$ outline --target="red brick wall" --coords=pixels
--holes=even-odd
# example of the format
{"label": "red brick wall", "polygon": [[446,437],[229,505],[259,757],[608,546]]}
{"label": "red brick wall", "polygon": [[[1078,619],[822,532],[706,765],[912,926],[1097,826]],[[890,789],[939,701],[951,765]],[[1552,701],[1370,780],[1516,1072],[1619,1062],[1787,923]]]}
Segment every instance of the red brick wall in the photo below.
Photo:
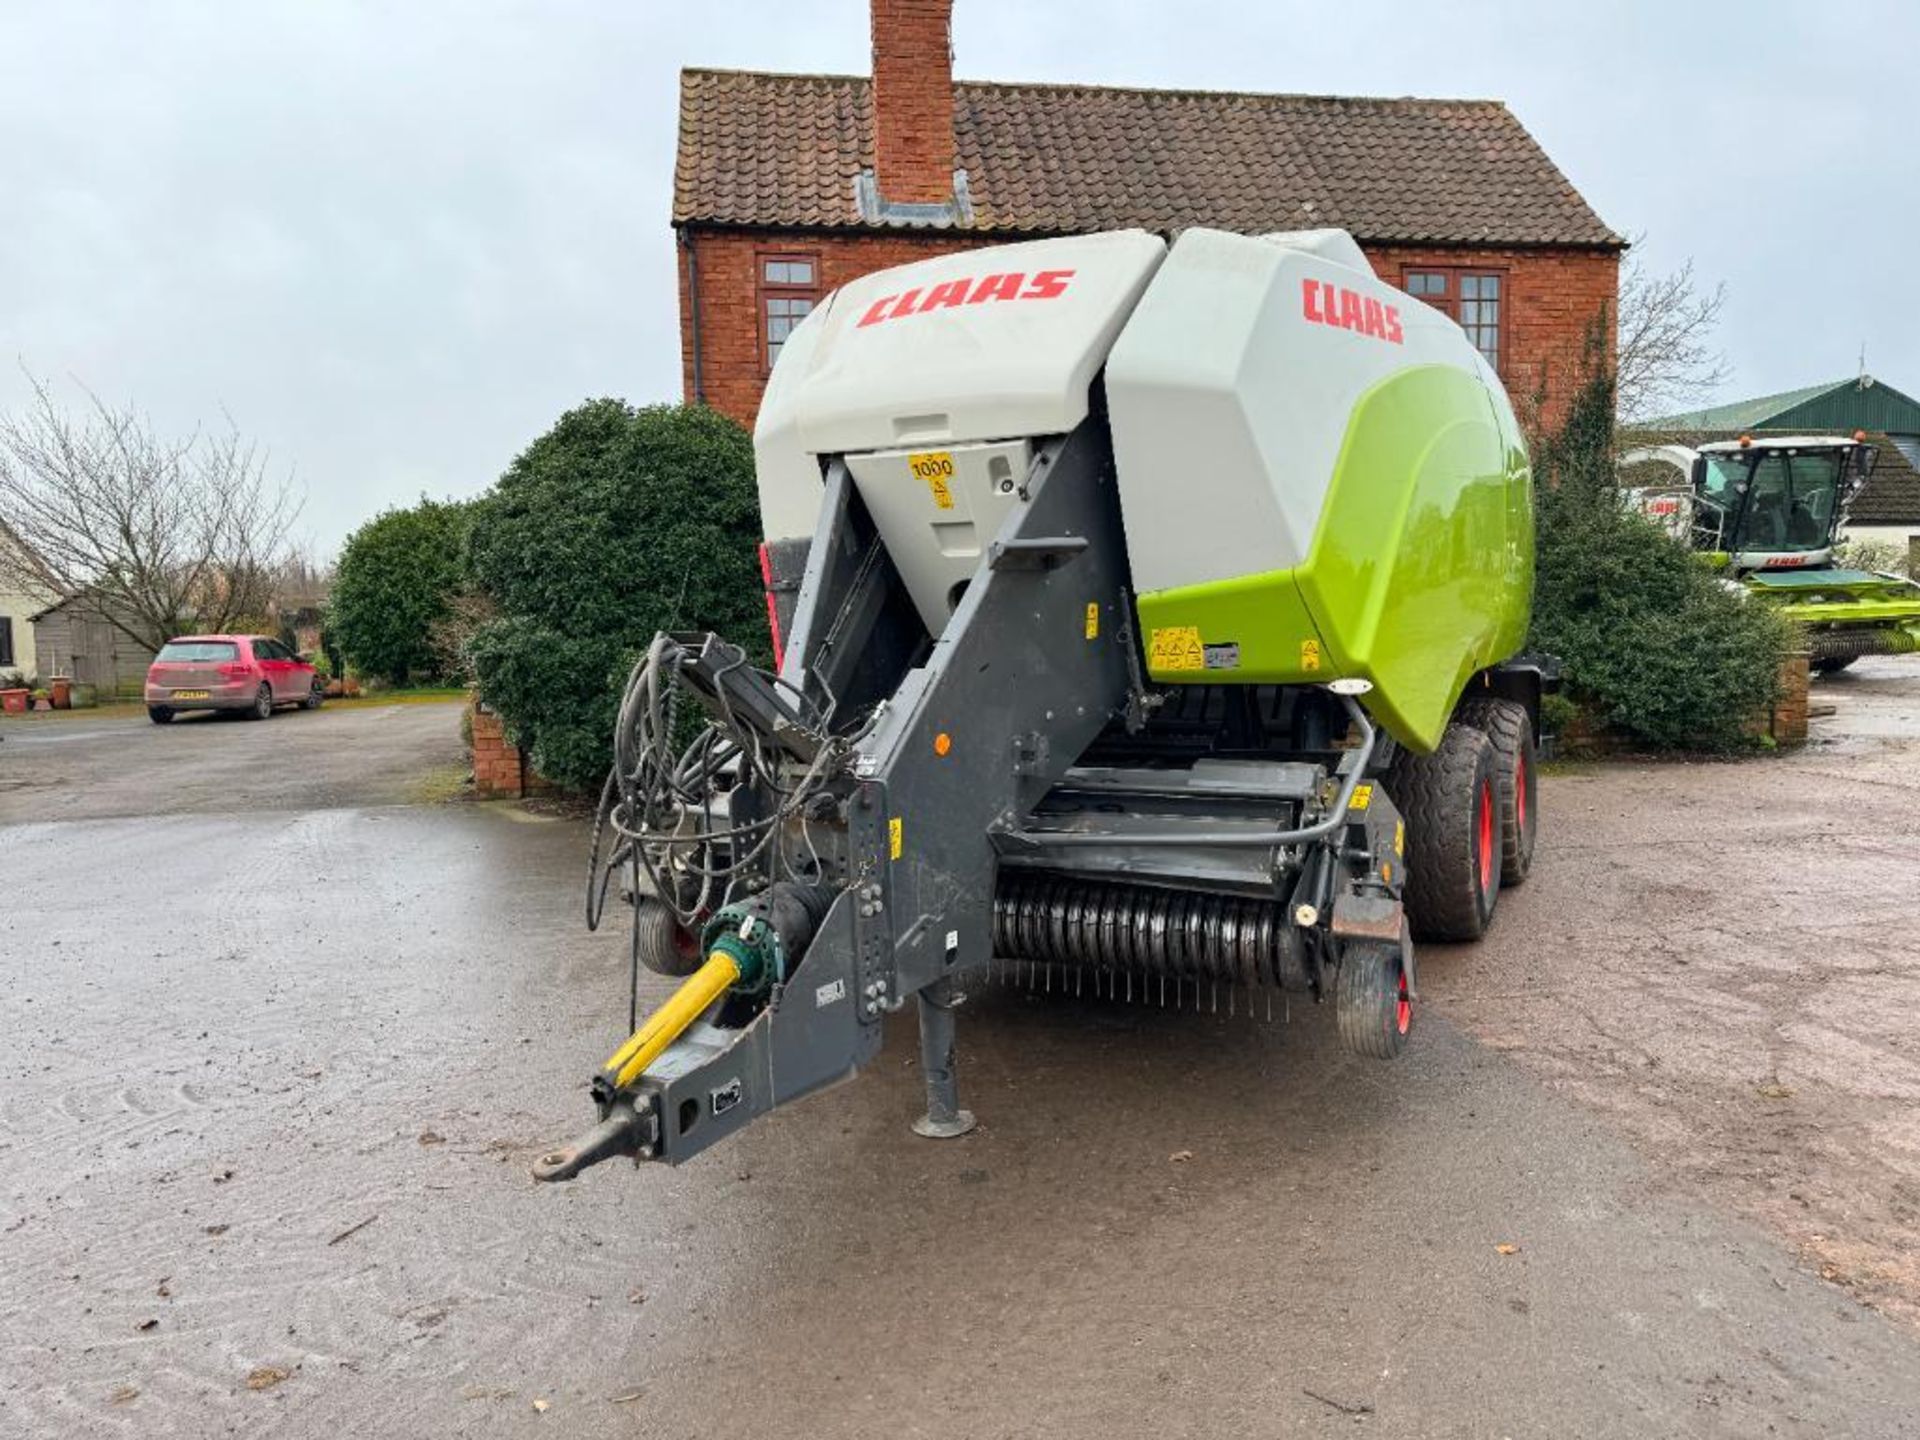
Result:
{"label": "red brick wall", "polygon": [[502,718],[475,698],[469,701],[468,710],[471,737],[470,750],[475,795],[486,799],[515,798],[548,793],[552,788],[550,783],[530,766],[524,753],[506,740]]}
{"label": "red brick wall", "polygon": [[881,199],[901,203],[938,203],[952,199],[955,150],[950,28],[951,0],[871,0],[875,168]]}
{"label": "red brick wall", "polygon": [[[1397,285],[1408,266],[1438,265],[1496,269],[1504,274],[1502,369],[1507,388],[1523,421],[1556,424],[1574,388],[1586,329],[1603,304],[1611,305],[1617,296],[1618,258],[1613,252],[1369,246],[1366,251],[1382,278]],[[866,273],[937,254],[978,247],[983,237],[947,232],[925,232],[818,236],[777,232],[693,232],[700,276],[702,377],[706,402],[751,427],[766,380],[759,308],[758,259],[765,254],[813,255],[820,267],[823,294]],[[685,394],[694,397],[688,272],[684,253],[680,273],[681,325]]]}
{"label": "red brick wall", "polygon": [[[758,282],[760,256],[780,254],[807,255],[818,260],[822,295],[866,274],[937,254],[978,247],[978,238],[927,232],[820,237],[800,234],[729,232],[693,233],[700,279],[702,372],[706,402],[751,428],[764,387],[766,374]],[[685,395],[694,398],[687,259],[683,252],[679,279]]]}
{"label": "red brick wall", "polygon": [[1604,304],[1610,312],[1617,301],[1619,256],[1615,252],[1431,247],[1369,246],[1365,249],[1379,276],[1397,286],[1408,268],[1451,265],[1503,272],[1501,374],[1516,410],[1529,428],[1556,426],[1578,383],[1588,328]]}

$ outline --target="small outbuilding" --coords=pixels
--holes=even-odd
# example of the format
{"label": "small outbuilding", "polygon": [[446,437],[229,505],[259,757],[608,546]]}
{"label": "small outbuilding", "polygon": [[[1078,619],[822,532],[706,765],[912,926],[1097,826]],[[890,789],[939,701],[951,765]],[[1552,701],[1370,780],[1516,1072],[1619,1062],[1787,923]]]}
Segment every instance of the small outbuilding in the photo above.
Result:
{"label": "small outbuilding", "polygon": [[138,698],[155,651],[132,638],[107,615],[100,597],[90,590],[62,599],[31,617],[35,647],[44,675],[68,674],[77,682],[94,685],[103,699],[117,695]]}

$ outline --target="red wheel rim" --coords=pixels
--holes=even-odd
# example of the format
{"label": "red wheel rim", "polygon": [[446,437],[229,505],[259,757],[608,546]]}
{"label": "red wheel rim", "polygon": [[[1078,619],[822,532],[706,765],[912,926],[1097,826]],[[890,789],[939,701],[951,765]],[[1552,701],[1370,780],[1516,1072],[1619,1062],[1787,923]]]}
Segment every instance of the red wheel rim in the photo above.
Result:
{"label": "red wheel rim", "polygon": [[1491,787],[1490,783],[1484,781],[1480,789],[1480,805],[1478,831],[1478,864],[1480,889],[1483,895],[1491,891],[1493,875],[1494,814]]}
{"label": "red wheel rim", "polygon": [[1404,1036],[1410,1031],[1411,1003],[1405,973],[1402,969],[1399,975],[1396,1020],[1397,1033]]}
{"label": "red wheel rim", "polygon": [[1524,835],[1527,818],[1527,769],[1524,755],[1516,756],[1515,785],[1516,811],[1516,829]]}

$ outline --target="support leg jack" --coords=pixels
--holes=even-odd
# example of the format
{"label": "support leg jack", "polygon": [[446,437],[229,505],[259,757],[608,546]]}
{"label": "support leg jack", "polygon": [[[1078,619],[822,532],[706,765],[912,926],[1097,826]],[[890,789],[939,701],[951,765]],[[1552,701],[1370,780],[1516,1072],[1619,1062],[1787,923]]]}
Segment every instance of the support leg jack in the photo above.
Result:
{"label": "support leg jack", "polygon": [[922,1068],[927,1092],[927,1113],[912,1123],[913,1130],[922,1137],[946,1139],[965,1135],[976,1127],[974,1114],[958,1106],[954,1061],[955,1020],[953,1012],[958,1000],[950,980],[943,980],[921,991],[918,997]]}

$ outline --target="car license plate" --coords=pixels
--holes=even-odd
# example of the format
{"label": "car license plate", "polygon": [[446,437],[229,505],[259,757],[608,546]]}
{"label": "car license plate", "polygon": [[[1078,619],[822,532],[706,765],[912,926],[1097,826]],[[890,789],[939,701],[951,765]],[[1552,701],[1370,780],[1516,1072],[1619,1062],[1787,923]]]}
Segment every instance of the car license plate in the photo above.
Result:
{"label": "car license plate", "polygon": [[209,698],[209,692],[205,690],[191,690],[182,689],[171,692],[172,698],[178,700],[200,700]]}

